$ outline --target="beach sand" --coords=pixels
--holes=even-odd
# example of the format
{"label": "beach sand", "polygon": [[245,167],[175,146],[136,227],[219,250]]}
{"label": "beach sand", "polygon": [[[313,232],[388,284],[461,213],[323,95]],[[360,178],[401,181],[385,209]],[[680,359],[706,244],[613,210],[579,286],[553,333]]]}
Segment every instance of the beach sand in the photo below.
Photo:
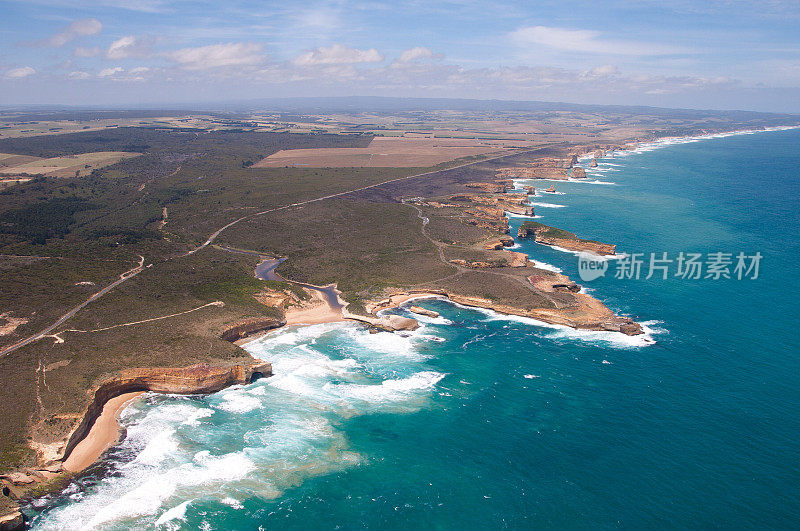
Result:
{"label": "beach sand", "polygon": [[63,464],[64,470],[70,472],[80,472],[96,461],[102,454],[106,450],[117,442],[119,438],[119,431],[118,416],[121,412],[130,402],[144,392],[136,392],[126,393],[109,400],[104,406],[102,412],[95,422],[87,436],[75,447]]}
{"label": "beach sand", "polygon": [[301,306],[288,308],[285,313],[287,325],[310,324],[317,324],[333,322],[339,322],[344,320],[341,309],[331,307],[328,303],[323,294],[317,291],[311,291],[312,299]]}

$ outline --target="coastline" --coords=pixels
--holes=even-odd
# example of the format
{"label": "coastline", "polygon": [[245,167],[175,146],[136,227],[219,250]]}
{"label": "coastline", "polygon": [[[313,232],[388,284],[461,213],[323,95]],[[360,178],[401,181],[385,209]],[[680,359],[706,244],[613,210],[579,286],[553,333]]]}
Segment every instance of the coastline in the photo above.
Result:
{"label": "coastline", "polygon": [[[791,125],[789,126],[778,126],[766,127],[759,129],[738,129],[724,132],[708,133],[699,135],[679,136],[668,136],[657,138],[651,141],[637,142],[630,142],[625,145],[635,144],[639,145],[630,149],[615,150],[614,153],[626,156],[629,154],[644,152],[674,145],[718,138],[723,138],[733,136],[800,129],[800,125]],[[590,161],[593,157],[593,150],[578,156],[578,161]],[[590,182],[585,179],[579,179],[574,182]]]}
{"label": "coastline", "polygon": [[74,473],[81,472],[98,460],[103,453],[119,441],[121,434],[118,419],[123,410],[137,398],[142,395],[145,391],[134,391],[136,392],[125,393],[109,400],[104,404],[100,415],[95,421],[89,432],[74,448],[70,454],[63,462],[63,469],[67,472]]}
{"label": "coastline", "polygon": [[[145,391],[136,391],[117,396],[108,400],[102,404],[101,413],[95,420],[89,432],[74,447],[63,463],[63,469],[68,472],[80,472],[93,463],[110,447],[118,441],[119,435],[118,415],[137,397]],[[493,311],[501,315],[516,316],[537,321],[530,323],[539,326],[545,325],[570,327],[576,330],[592,330],[570,325],[552,315],[532,315],[510,307],[495,305],[488,301],[482,301],[472,298],[449,294],[443,290],[430,290],[432,291],[400,293],[389,296],[387,305],[378,307],[380,301],[368,312],[374,315],[382,311],[398,307],[412,300],[436,297],[446,299],[456,305]],[[295,307],[287,311],[285,325],[309,325],[353,320],[346,312],[331,306],[320,291],[313,290],[313,296],[317,301],[308,307]],[[744,134],[754,134],[760,132],[789,130],[800,128],[800,126],[788,126],[776,128],[725,133],[717,133],[695,137],[675,137],[675,139],[687,138],[686,142]],[[260,337],[263,333],[234,341],[236,345],[241,346]],[[655,140],[653,149],[684,142],[659,143]],[[566,252],[574,252],[556,247],[550,246]],[[626,151],[637,152],[640,148]]]}

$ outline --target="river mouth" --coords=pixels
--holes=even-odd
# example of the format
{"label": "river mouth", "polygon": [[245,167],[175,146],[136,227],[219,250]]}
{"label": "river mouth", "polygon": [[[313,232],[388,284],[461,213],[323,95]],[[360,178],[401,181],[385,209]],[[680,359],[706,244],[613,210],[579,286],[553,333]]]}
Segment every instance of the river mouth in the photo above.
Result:
{"label": "river mouth", "polygon": [[289,280],[283,277],[276,272],[277,267],[287,258],[265,258],[255,267],[255,274],[257,278],[264,280],[288,282],[320,293],[328,305],[332,310],[340,310],[344,308],[344,304],[341,302],[334,284],[326,286],[318,286],[301,282]]}

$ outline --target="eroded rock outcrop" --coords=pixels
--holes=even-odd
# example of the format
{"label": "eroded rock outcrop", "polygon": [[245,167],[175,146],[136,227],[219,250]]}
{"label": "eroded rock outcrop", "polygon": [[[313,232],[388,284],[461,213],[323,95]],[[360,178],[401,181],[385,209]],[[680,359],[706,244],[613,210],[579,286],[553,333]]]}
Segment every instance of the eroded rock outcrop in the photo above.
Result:
{"label": "eroded rock outcrop", "polygon": [[217,366],[205,364],[200,364],[179,368],[138,368],[124,370],[102,383],[94,392],[83,417],[68,437],[62,459],[66,459],[74,448],[89,432],[92,426],[101,413],[105,404],[111,399],[126,393],[141,391],[149,391],[174,394],[204,394],[216,392],[232,385],[248,383],[262,377],[266,377],[272,374],[271,364],[256,360],[251,362]]}
{"label": "eroded rock outcrop", "polygon": [[0,531],[16,531],[24,529],[26,527],[23,514],[18,510],[14,510],[0,517]]}
{"label": "eroded rock outcrop", "polygon": [[140,391],[188,395],[214,393],[232,385],[249,383],[263,377],[272,376],[272,364],[257,360],[247,363],[239,363],[232,365],[212,365],[201,363],[187,367],[167,367],[127,369],[105,381],[95,390],[84,415],[67,440],[62,459],[66,459],[74,448],[87,434],[109,400],[122,394]]}
{"label": "eroded rock outcrop", "polygon": [[[569,303],[561,304],[559,308],[522,308],[496,303],[486,298],[463,295],[440,289],[427,290],[423,292],[445,297],[462,305],[491,309],[500,313],[528,317],[549,323],[563,325],[578,329],[621,332],[627,335],[637,335],[643,333],[641,326],[630,318],[616,315],[601,302],[587,294],[576,293],[568,277],[541,270],[542,276],[552,276],[549,282],[553,292],[563,291],[554,287],[563,284],[570,287],[558,296],[566,299]],[[391,297],[370,305],[375,311],[396,305],[393,301],[393,297],[405,297],[414,293],[421,293],[420,289],[410,291],[394,291]]]}
{"label": "eroded rock outcrop", "polygon": [[502,237],[490,241],[484,244],[484,249],[489,250],[501,250],[506,247],[510,247],[514,245],[515,242],[512,236],[500,236]]}
{"label": "eroded rock outcrop", "polygon": [[246,337],[252,334],[280,327],[286,324],[284,320],[273,318],[251,318],[237,323],[226,329],[221,333],[220,338],[226,341],[233,342]]}
{"label": "eroded rock outcrop", "polygon": [[419,323],[416,319],[405,317],[398,315],[386,315],[379,317],[374,317],[345,313],[345,318],[368,324],[372,330],[377,331],[397,332],[398,331],[412,331],[419,328]]}
{"label": "eroded rock outcrop", "polygon": [[498,170],[497,176],[514,179],[549,179],[564,180],[568,179],[570,170],[564,167],[564,163],[553,163],[549,164],[536,164],[528,167],[508,168],[503,168]]}
{"label": "eroded rock outcrop", "polygon": [[558,309],[550,309],[538,308],[526,309],[495,303],[490,300],[478,297],[450,294],[449,298],[453,301],[466,306],[471,306],[489,309],[505,314],[522,316],[549,323],[567,326],[575,329],[617,332],[632,336],[643,333],[641,326],[627,317],[617,316],[601,302],[586,294],[572,293],[573,305]]}
{"label": "eroded rock outcrop", "polygon": [[519,227],[517,236],[521,238],[528,238],[533,237],[537,243],[554,246],[572,251],[581,252],[587,252],[603,256],[614,255],[616,246],[592,240],[588,240],[577,237],[575,234],[539,223],[531,221],[526,221]]}
{"label": "eroded rock outcrop", "polygon": [[510,259],[507,264],[511,267],[524,267],[528,264],[529,258],[528,254],[518,252],[510,251],[506,251],[510,255]]}
{"label": "eroded rock outcrop", "polygon": [[410,312],[421,315],[427,316],[433,318],[439,317],[440,313],[430,310],[417,306],[411,306],[409,309]]}
{"label": "eroded rock outcrop", "polygon": [[532,275],[528,277],[528,281],[540,291],[547,293],[560,292],[569,292],[576,293],[580,291],[581,287],[567,276],[558,273],[543,275]]}
{"label": "eroded rock outcrop", "polygon": [[585,178],[587,177],[585,169],[577,166],[572,169],[572,178],[579,179]]}

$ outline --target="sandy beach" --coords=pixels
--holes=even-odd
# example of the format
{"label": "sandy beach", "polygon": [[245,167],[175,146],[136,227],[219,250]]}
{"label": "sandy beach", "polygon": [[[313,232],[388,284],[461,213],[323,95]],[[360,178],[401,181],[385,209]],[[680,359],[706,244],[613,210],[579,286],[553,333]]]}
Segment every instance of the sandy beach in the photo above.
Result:
{"label": "sandy beach", "polygon": [[120,395],[108,401],[103,407],[102,413],[96,420],[87,436],[75,447],[63,464],[64,470],[70,472],[80,472],[96,461],[102,454],[106,450],[117,442],[119,438],[119,429],[118,416],[129,403],[144,392],[139,391]]}
{"label": "sandy beach", "polygon": [[331,307],[322,292],[309,290],[312,295],[312,299],[300,306],[288,308],[285,313],[286,321],[287,325],[310,324],[317,324],[344,321],[341,309]]}

